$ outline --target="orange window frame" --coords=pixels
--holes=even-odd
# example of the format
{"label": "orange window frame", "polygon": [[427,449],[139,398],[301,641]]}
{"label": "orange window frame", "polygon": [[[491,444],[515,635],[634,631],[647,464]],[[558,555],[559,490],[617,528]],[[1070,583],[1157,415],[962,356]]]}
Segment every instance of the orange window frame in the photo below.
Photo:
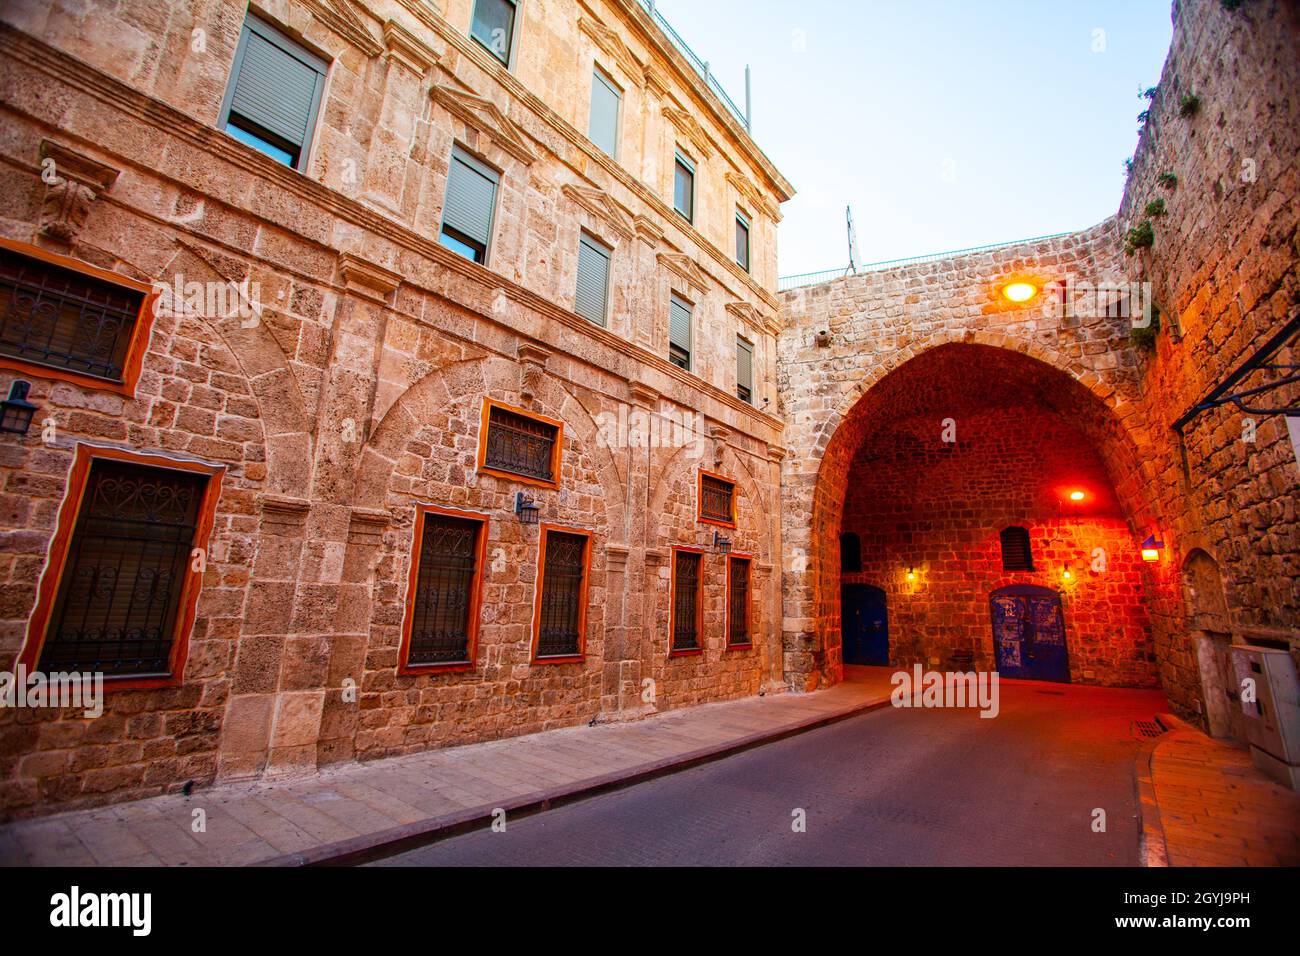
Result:
{"label": "orange window frame", "polygon": [[[705,572],[704,549],[686,546],[673,546],[672,551],[672,561],[670,579],[668,637],[669,657],[686,657],[703,655],[705,647],[705,639],[703,623],[703,598],[705,586]],[[676,649],[674,645],[676,605],[676,590],[679,556],[684,553],[696,554],[700,555],[700,570],[695,599],[695,620],[698,648]]]}
{"label": "orange window frame", "polygon": [[[143,466],[205,474],[210,477],[200,507],[194,541],[191,548],[207,549],[213,528],[225,467],[114,448],[78,443],[65,497],[61,505],[45,568],[39,581],[36,606],[30,618],[19,662],[30,672],[37,668],[64,573],[93,460],[110,459]],[[190,562],[180,595],[176,631],[173,636],[168,675],[162,677],[104,676],[105,690],[146,689],[181,685],[202,584],[202,574],[194,571]]]}
{"label": "orange window frame", "polygon": [[123,377],[121,382],[88,375],[6,355],[0,354],[0,367],[35,377],[64,381],[88,388],[112,392],[133,398],[156,317],[161,292],[154,286],[24,242],[0,237],[0,247],[37,260],[141,293],[142,303],[134,324],[123,367]]}
{"label": "orange window frame", "polygon": [[[540,524],[536,580],[533,613],[532,636],[530,659],[534,664],[559,664],[583,662],[585,658],[588,602],[591,572],[592,550],[592,532],[583,529],[550,523]],[[552,531],[585,537],[582,581],[579,595],[578,652],[574,655],[538,657],[540,636],[542,599],[544,584],[547,535]]]}
{"label": "orange window frame", "polygon": [[[740,553],[732,553],[727,556],[726,590],[725,599],[725,649],[730,650],[745,650],[753,647],[752,617],[753,590],[753,562],[752,555]],[[732,603],[733,571],[737,563],[745,563],[748,582],[747,597],[744,610],[745,616],[745,641],[740,643],[731,643],[732,627]]]}
{"label": "orange window frame", "polygon": [[[478,473],[491,475],[512,481],[555,490],[560,487],[564,429],[563,421],[485,397],[482,408],[476,468]],[[551,461],[552,481],[547,481],[485,465],[490,414],[494,407],[555,427],[556,432]]]}
{"label": "orange window frame", "polygon": [[[697,477],[697,522],[733,529],[737,528],[738,504],[738,485],[736,481],[723,475],[705,470],[699,469]],[[729,520],[723,520],[704,515],[703,510],[703,483],[706,477],[731,485],[731,516]]]}
{"label": "orange window frame", "polygon": [[[398,658],[398,674],[402,676],[470,671],[476,666],[485,572],[486,549],[489,527],[489,516],[482,513],[446,508],[424,503],[416,504],[405,606]],[[468,520],[479,524],[475,555],[475,572],[472,580],[467,625],[467,661],[429,664],[410,664],[409,659],[411,636],[413,626],[425,521],[428,514],[436,514]]]}

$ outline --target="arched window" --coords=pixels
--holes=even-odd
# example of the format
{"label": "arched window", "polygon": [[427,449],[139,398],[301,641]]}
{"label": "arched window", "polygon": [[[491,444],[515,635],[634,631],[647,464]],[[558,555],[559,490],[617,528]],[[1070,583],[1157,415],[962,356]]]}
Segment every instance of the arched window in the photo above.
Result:
{"label": "arched window", "polygon": [[840,535],[841,573],[853,573],[862,571],[862,563],[860,539],[856,533],[848,532]]}
{"label": "arched window", "polygon": [[1004,529],[1000,534],[1003,569],[1007,571],[1034,571],[1029,532],[1025,527],[1011,526]]}

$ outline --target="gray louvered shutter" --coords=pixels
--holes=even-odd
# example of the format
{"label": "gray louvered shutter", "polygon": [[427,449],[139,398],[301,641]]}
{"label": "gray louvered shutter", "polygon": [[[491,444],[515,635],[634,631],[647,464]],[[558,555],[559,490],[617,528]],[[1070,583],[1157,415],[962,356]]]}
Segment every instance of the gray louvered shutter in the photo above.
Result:
{"label": "gray louvered shutter", "polygon": [[580,239],[575,311],[597,325],[605,326],[607,321],[607,297],[610,261],[610,250],[583,234]]}
{"label": "gray louvered shutter", "polygon": [[265,24],[252,18],[246,22],[238,71],[230,104],[230,111],[301,149],[308,143],[316,117],[325,70],[325,64]]}
{"label": "gray louvered shutter", "polygon": [[485,247],[489,245],[498,176],[493,170],[456,148],[452,156],[442,223]]}
{"label": "gray louvered shutter", "polygon": [[670,346],[674,346],[686,353],[688,364],[691,351],[691,331],[692,313],[691,306],[683,300],[674,295],[671,300],[670,313]]}
{"label": "gray louvered shutter", "polygon": [[593,74],[591,110],[589,128],[589,139],[610,156],[615,158],[617,149],[619,111],[621,95],[616,86],[597,70]]}
{"label": "gray louvered shutter", "polygon": [[737,374],[738,386],[745,391],[746,396],[752,395],[753,381],[753,345],[743,338],[737,338]]}

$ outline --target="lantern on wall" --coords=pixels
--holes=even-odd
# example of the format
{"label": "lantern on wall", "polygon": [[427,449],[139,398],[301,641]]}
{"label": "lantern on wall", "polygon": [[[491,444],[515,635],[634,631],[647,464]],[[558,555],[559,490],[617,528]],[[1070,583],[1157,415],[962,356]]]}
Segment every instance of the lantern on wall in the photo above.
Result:
{"label": "lantern on wall", "polygon": [[30,383],[22,380],[15,380],[11,385],[8,398],[0,403],[0,431],[18,434],[27,434],[37,407],[26,400],[30,389]]}
{"label": "lantern on wall", "polygon": [[1151,563],[1159,561],[1161,551],[1164,547],[1164,542],[1156,540],[1155,535],[1151,534],[1142,544],[1141,549],[1142,561]]}
{"label": "lantern on wall", "polygon": [[730,553],[732,543],[730,539],[722,536],[715,529],[714,534],[714,546],[720,554],[726,555]]}
{"label": "lantern on wall", "polygon": [[535,525],[539,523],[540,508],[533,499],[529,497],[522,492],[518,492],[516,498],[516,506],[515,511],[522,525]]}

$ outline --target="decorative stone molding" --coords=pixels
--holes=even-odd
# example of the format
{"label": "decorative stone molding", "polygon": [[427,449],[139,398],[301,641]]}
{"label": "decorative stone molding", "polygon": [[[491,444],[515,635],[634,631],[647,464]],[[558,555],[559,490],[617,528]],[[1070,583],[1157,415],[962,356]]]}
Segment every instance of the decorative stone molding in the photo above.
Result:
{"label": "decorative stone molding", "polygon": [[600,50],[617,63],[627,77],[639,86],[645,84],[645,68],[623,42],[616,32],[598,21],[587,17],[579,17],[579,29],[588,35]]}
{"label": "decorative stone molding", "polygon": [[42,139],[40,146],[42,165],[41,177],[46,187],[39,219],[39,230],[41,234],[69,242],[79,233],[94,202],[113,185],[120,174],[120,170],[103,164],[52,140]]}
{"label": "decorative stone molding", "polygon": [[657,405],[660,396],[656,390],[637,382],[630,382],[628,386],[629,398],[633,404],[653,411]]}
{"label": "decorative stone molding", "polygon": [[409,31],[393,20],[388,20],[383,27],[383,37],[388,59],[406,68],[421,78],[440,60],[440,55]]}
{"label": "decorative stone molding", "polygon": [[656,569],[665,564],[667,560],[667,553],[661,549],[647,549],[645,552],[645,565],[648,570]]}
{"label": "decorative stone molding", "polygon": [[608,544],[605,548],[606,567],[610,571],[618,573],[625,571],[630,552],[630,548],[624,545]]}
{"label": "decorative stone molding", "polygon": [[665,98],[670,87],[669,81],[663,73],[651,65],[647,65],[644,70],[644,83],[648,92],[659,99]]}
{"label": "decorative stone molding", "polygon": [[670,106],[665,106],[662,113],[694,147],[697,153],[697,160],[708,160],[712,155],[712,145],[707,133],[698,121],[690,113]]}
{"label": "decorative stone molding", "polygon": [[713,444],[713,452],[714,466],[719,467],[722,462],[727,444],[731,434],[730,430],[722,426],[715,425],[709,428],[709,434]]}
{"label": "decorative stone molding", "polygon": [[444,85],[435,83],[430,92],[432,98],[455,116],[490,139],[500,148],[525,165],[530,165],[536,161],[536,155],[528,145],[522,130],[491,100]]}
{"label": "decorative stone molding", "polygon": [[761,193],[750,180],[734,171],[728,171],[725,178],[736,190],[740,197],[756,211],[779,223],[782,219],[779,208],[765,197]]}
{"label": "decorative stone molding", "polygon": [[585,210],[607,224],[612,230],[625,239],[631,239],[636,232],[636,227],[627,214],[607,192],[598,188],[566,184],[560,189],[564,195]]}
{"label": "decorative stone molding", "polygon": [[386,510],[376,509],[353,508],[350,516],[348,536],[348,543],[376,547],[382,543],[382,537],[392,520],[392,514]]}
{"label": "decorative stone molding", "polygon": [[340,281],[349,290],[370,299],[386,303],[390,295],[397,289],[401,282],[401,276],[349,253],[343,253],[339,255],[338,266]]}
{"label": "decorative stone molding", "polygon": [[311,508],[310,501],[278,495],[263,494],[257,498],[262,514],[261,526],[266,533],[288,536],[294,536],[301,533],[305,525],[306,518]]}
{"label": "decorative stone molding", "polygon": [[638,214],[634,218],[633,223],[636,231],[637,237],[652,247],[657,246],[664,236],[664,229],[657,221],[647,216]]}
{"label": "decorative stone molding", "polygon": [[349,41],[364,52],[367,56],[376,57],[384,53],[384,48],[370,33],[361,14],[356,9],[351,0],[304,0],[304,4],[321,23]]}
{"label": "decorative stone molding", "polygon": [[769,461],[780,464],[788,455],[788,450],[780,446],[769,444],[767,447],[767,456]]}
{"label": "decorative stone molding", "polygon": [[672,271],[697,290],[703,295],[708,292],[708,281],[705,275],[691,258],[679,253],[658,253],[657,260],[660,264]]}
{"label": "decorative stone molding", "polygon": [[546,369],[546,363],[551,355],[551,351],[533,343],[523,342],[518,347],[517,353],[521,369],[520,394],[526,403],[531,403],[541,385]]}

